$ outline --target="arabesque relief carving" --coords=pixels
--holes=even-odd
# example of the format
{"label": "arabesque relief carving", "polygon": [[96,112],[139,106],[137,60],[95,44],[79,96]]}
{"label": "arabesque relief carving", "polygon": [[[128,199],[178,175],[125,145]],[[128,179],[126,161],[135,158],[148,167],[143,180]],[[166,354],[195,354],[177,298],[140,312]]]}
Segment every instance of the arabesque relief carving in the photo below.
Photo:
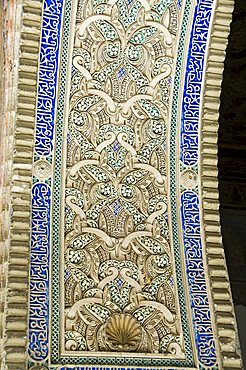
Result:
{"label": "arabesque relief carving", "polygon": [[86,2],[78,0],[6,0],[2,3],[4,59],[3,78],[5,82],[2,156],[4,195],[3,199],[2,258],[0,272],[2,276],[0,361],[3,368],[42,370],[122,368],[242,369],[234,312],[220,231],[217,186],[217,138],[220,84],[222,80],[223,63],[234,0],[199,0],[131,1]]}
{"label": "arabesque relief carving", "polygon": [[169,130],[170,100],[174,67],[174,60],[177,44],[176,36],[180,9],[175,1],[139,1],[123,0],[104,2],[103,1],[78,1],[75,37],[72,62],[70,98],[68,118],[65,207],[65,321],[65,351],[95,351],[157,353],[184,359],[184,348],[178,306],[172,246],[170,241],[167,178],[167,137]]}

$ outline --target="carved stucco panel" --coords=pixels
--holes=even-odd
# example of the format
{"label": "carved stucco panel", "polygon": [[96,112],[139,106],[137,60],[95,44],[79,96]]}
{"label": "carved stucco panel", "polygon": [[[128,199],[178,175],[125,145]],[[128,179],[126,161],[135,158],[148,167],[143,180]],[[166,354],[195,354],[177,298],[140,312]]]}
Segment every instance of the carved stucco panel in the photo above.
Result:
{"label": "carved stucco panel", "polygon": [[23,20],[15,28],[22,45],[15,71],[19,68],[17,107],[12,117],[16,123],[14,136],[13,179],[11,190],[12,213],[9,243],[5,242],[9,256],[7,298],[3,297],[6,316],[4,332],[3,363],[9,370],[82,369],[84,365],[197,369],[241,368],[233,310],[218,221],[216,157],[216,132],[223,58],[233,1],[229,0],[171,1],[98,1],[29,0],[18,3],[18,15]]}
{"label": "carved stucco panel", "polygon": [[95,2],[80,2],[77,10],[72,55],[68,69],[71,73],[70,92],[66,133],[66,161],[63,165],[65,179],[64,246],[64,258],[65,338],[64,351],[123,352],[153,353],[180,358],[185,358],[181,321],[178,304],[173,252],[170,240],[168,187],[167,182],[167,149],[170,126],[170,100],[175,68],[175,61],[181,9],[174,3],[152,5],[146,2],[130,3],[119,1],[111,4],[102,4]]}

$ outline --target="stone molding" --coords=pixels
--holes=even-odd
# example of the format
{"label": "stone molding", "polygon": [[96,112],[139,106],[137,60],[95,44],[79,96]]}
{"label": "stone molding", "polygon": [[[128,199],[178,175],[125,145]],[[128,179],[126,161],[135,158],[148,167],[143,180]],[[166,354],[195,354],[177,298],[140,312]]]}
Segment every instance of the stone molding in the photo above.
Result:
{"label": "stone molding", "polygon": [[220,223],[219,204],[217,156],[218,150],[217,142],[218,138],[220,97],[227,43],[234,6],[234,0],[217,0],[217,4],[211,33],[207,60],[206,77],[204,85],[204,89],[201,136],[201,174],[202,188],[203,210],[204,237],[212,296],[216,325],[220,347],[222,369],[242,369],[242,364],[237,333],[237,329],[228,273],[225,260],[225,255],[222,240]]}
{"label": "stone molding", "polygon": [[[4,229],[7,237],[1,238],[1,291],[0,302],[5,308],[5,328],[3,349],[0,345],[0,355],[6,359],[2,363],[3,368],[7,367],[10,370],[26,369],[27,320],[28,316],[28,279],[30,228],[30,211],[33,150],[33,137],[35,121],[38,63],[42,14],[42,0],[15,1],[16,10],[15,35],[15,54],[12,60],[16,63],[15,68],[19,72],[17,89],[12,86],[13,95],[18,95],[16,106],[16,112],[10,110],[7,118],[13,127],[15,122],[13,162],[8,160],[13,148],[10,143],[5,167],[6,179],[5,185],[7,190],[4,199],[8,199],[11,192],[11,207],[7,211],[7,221],[11,217],[10,237],[8,234],[8,228]],[[238,351],[237,334],[233,304],[231,298],[230,285],[225,260],[220,229],[218,191],[217,166],[217,142],[219,99],[220,94],[224,60],[234,0],[218,0],[215,16],[207,62],[207,69],[204,93],[204,108],[202,118],[202,165],[201,169],[202,185],[204,234],[216,321],[221,350],[222,369],[242,369],[242,364]],[[8,259],[7,290],[3,287],[6,274],[6,263]],[[12,165],[12,183],[8,185],[10,169]],[[11,143],[13,133],[8,135]]]}
{"label": "stone molding", "polygon": [[5,302],[5,325],[2,368],[10,370],[17,370],[26,369],[27,322],[28,314],[29,249],[30,233],[30,214],[33,146],[36,102],[37,78],[41,23],[42,17],[42,0],[21,0],[6,3],[6,8],[11,6],[14,11],[11,21],[13,22],[14,32],[12,48],[14,53],[12,61],[13,67],[11,93],[10,97],[12,109],[7,112],[7,124],[14,126],[14,133],[9,136],[9,140],[13,140],[13,145],[8,150],[8,154],[13,153],[11,164],[12,168],[7,175],[7,182],[11,177],[10,192],[6,200],[11,199],[10,209],[7,217],[11,216],[10,234],[6,253],[8,257],[7,290],[2,298]]}

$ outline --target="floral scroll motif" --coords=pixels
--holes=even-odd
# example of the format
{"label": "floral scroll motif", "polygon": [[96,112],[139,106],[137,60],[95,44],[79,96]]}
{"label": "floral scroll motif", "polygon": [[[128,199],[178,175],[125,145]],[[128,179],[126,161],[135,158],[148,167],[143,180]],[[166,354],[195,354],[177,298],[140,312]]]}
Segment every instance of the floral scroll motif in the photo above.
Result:
{"label": "floral scroll motif", "polygon": [[179,311],[176,300],[177,291],[174,270],[173,252],[170,241],[167,184],[167,137],[170,127],[170,106],[169,102],[174,71],[174,60],[179,11],[175,1],[138,1],[122,0],[105,2],[96,0],[78,2],[72,64],[67,140],[65,210],[65,270],[64,274],[65,294],[65,351],[87,351],[161,353],[169,357],[184,358],[184,346]]}

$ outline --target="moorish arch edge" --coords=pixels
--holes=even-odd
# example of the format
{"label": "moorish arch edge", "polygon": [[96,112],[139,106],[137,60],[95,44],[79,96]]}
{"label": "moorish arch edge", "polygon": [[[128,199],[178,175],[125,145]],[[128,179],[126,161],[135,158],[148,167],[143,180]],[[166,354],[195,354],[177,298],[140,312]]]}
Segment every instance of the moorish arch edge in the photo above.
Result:
{"label": "moorish arch edge", "polygon": [[2,369],[56,370],[94,368],[217,369],[242,369],[234,313],[220,233],[217,182],[217,136],[219,99],[224,57],[233,4],[232,0],[75,0],[20,1],[13,11],[13,33],[17,39],[12,57],[15,61],[12,78],[18,87],[17,101],[6,97],[7,111],[13,111],[12,182],[6,188],[10,195],[10,227],[2,241],[5,245],[6,291],[3,319]]}

